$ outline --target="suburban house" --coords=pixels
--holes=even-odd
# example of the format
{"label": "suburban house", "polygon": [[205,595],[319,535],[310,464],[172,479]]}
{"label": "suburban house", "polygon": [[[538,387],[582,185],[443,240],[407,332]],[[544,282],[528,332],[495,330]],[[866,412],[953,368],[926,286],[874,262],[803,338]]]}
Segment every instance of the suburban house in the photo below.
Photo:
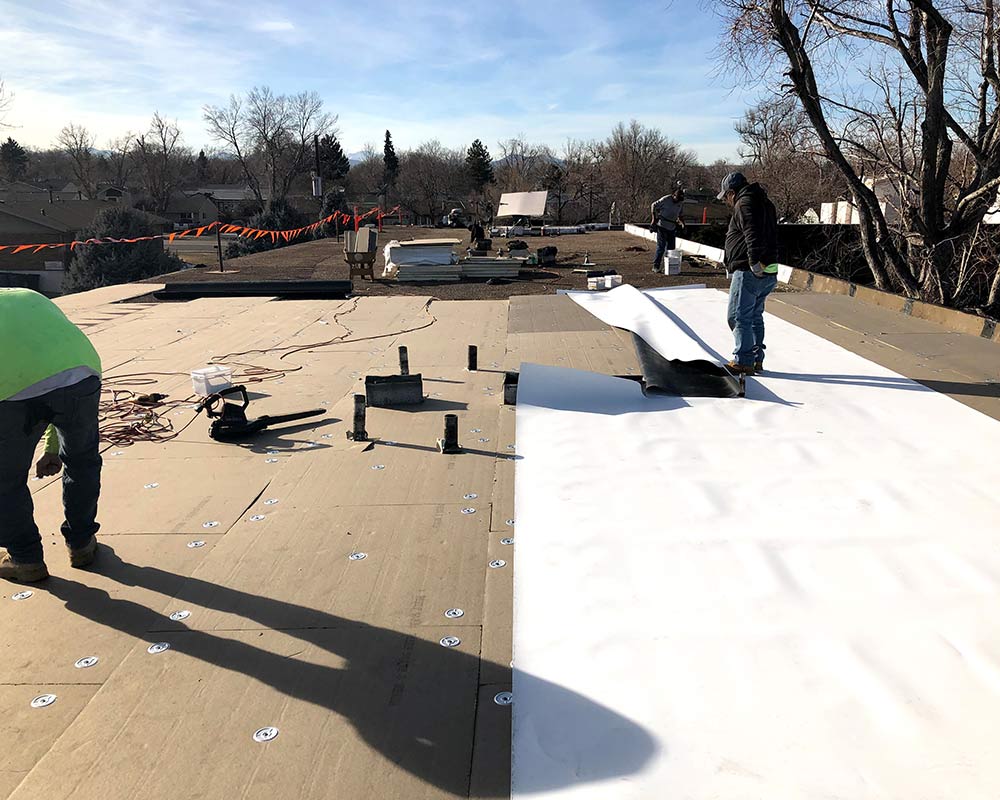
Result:
{"label": "suburban house", "polygon": [[[108,207],[110,201],[90,200],[75,200],[48,202],[46,192],[41,201],[0,202],[0,245],[43,244],[65,243],[80,239],[80,233],[92,224],[98,212]],[[0,285],[27,286],[52,295],[61,293],[65,271],[71,256],[69,247],[55,250],[47,249],[36,253],[28,249],[15,254],[10,250],[0,251]],[[166,220],[149,214],[152,220],[155,234],[169,232],[174,227]]]}
{"label": "suburban house", "polygon": [[[250,187],[245,184],[225,184],[223,185],[206,185],[183,192],[189,196],[202,195],[209,197],[215,205],[218,213],[233,218],[241,214],[248,204],[255,204],[260,203]],[[269,198],[269,193],[266,189],[262,191],[265,201]]]}
{"label": "suburban house", "polygon": [[210,196],[206,194],[192,194],[184,192],[176,192],[171,195],[164,217],[176,226],[185,227],[205,225],[219,220],[219,208]]}
{"label": "suburban house", "polygon": [[24,182],[16,182],[4,183],[0,182],[0,202],[39,201],[48,201],[50,194],[48,189]]}

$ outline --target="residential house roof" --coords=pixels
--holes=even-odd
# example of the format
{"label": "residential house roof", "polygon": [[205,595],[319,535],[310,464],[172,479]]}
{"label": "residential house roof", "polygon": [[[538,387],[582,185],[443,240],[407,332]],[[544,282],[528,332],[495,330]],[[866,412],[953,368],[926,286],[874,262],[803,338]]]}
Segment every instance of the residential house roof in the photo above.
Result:
{"label": "residential house roof", "polygon": [[[185,190],[185,194],[192,195],[200,194],[211,196],[215,201],[236,202],[257,199],[253,191],[247,184],[225,184],[223,185],[206,185],[190,190]],[[269,191],[263,187],[262,194],[265,199],[269,196]]]}
{"label": "residential house roof", "polygon": [[[111,207],[115,207],[113,203],[99,200],[68,200],[53,203],[34,201],[0,202],[0,213],[46,227],[62,233],[75,233],[91,225],[99,211]],[[146,213],[152,224],[158,226],[169,226],[169,222],[161,217]]]}

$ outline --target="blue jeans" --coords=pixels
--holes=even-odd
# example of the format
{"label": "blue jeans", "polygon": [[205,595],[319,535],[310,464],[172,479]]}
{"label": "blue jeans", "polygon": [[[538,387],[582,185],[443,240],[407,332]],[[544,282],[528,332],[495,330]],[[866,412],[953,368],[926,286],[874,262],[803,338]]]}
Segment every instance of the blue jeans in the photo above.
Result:
{"label": "blue jeans", "polygon": [[654,258],[653,271],[660,272],[664,272],[663,261],[666,251],[676,248],[676,231],[667,231],[657,228],[657,248]]}
{"label": "blue jeans", "polygon": [[4,547],[16,562],[37,563],[43,560],[42,539],[33,518],[33,504],[27,481],[36,447],[50,421],[60,434],[60,456],[63,462],[62,488],[65,519],[60,530],[70,548],[82,547],[99,528],[96,519],[102,461],[99,451],[98,412],[101,380],[92,376],[77,384],[50,392],[39,397],[21,401],[0,401],[0,547]]}
{"label": "blue jeans", "polygon": [[755,363],[763,363],[765,352],[763,314],[766,298],[776,286],[777,276],[773,274],[766,274],[760,278],[756,277],[749,270],[739,270],[732,273],[728,311],[728,325],[734,333],[735,345],[734,354],[736,363],[745,366],[751,366]]}

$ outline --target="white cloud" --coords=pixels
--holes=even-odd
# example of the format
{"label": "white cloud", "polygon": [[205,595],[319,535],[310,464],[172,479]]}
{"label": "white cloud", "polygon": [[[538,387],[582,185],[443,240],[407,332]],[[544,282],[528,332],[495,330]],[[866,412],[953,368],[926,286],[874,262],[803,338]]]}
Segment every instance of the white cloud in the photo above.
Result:
{"label": "white cloud", "polygon": [[296,26],[291,22],[287,20],[268,20],[251,24],[251,29],[260,32],[286,32],[295,30]]}

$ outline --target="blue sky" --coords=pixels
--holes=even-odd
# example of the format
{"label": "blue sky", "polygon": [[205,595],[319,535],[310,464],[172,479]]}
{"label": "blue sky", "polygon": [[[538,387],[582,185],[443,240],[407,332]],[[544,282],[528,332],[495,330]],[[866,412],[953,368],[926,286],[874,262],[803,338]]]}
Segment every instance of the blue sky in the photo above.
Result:
{"label": "blue sky", "polygon": [[433,138],[456,148],[480,137],[495,155],[498,140],[517,135],[558,148],[568,138],[586,139],[605,136],[616,122],[632,119],[658,127],[706,160],[734,157],[738,142],[732,126],[753,97],[714,75],[719,23],[703,0],[656,0],[652,3],[447,0],[404,2],[260,2],[96,0],[0,0],[0,75],[15,95],[4,133],[32,146],[48,146],[68,121],[84,124],[98,135],[98,145],[126,131],[144,129],[154,110],[179,122],[187,144],[197,149],[211,144],[200,115],[203,104],[224,104],[231,93],[266,84],[277,92],[318,91],[328,110],[338,115],[341,140],[350,153],[371,142],[380,147],[385,128],[391,129],[399,151]]}

